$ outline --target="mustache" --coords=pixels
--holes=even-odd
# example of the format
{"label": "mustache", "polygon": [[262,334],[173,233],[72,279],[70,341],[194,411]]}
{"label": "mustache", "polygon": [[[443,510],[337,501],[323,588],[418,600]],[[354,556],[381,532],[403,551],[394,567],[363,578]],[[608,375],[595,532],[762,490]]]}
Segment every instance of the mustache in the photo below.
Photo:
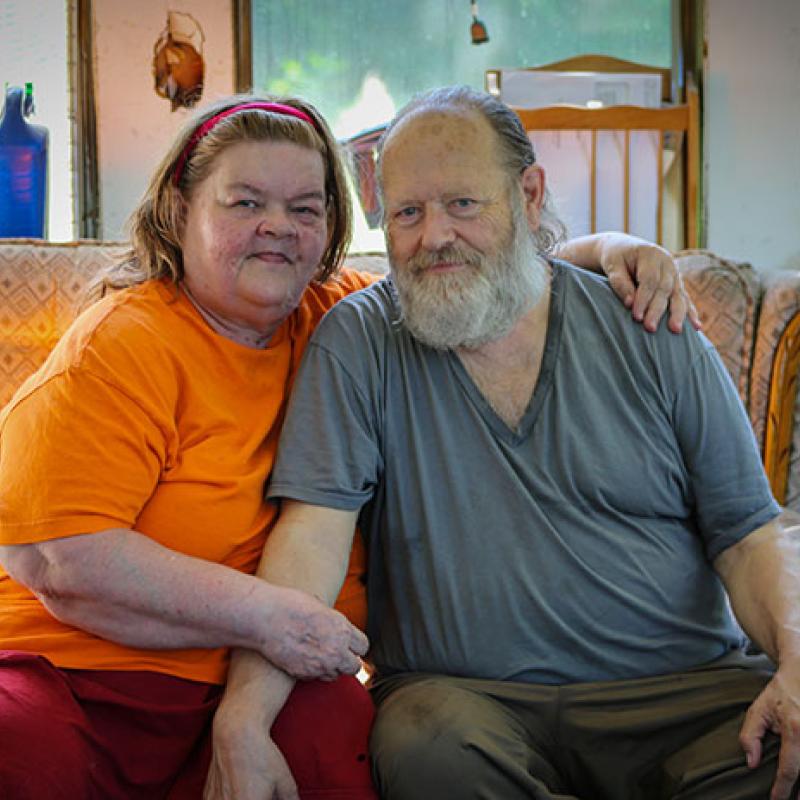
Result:
{"label": "mustache", "polygon": [[431,267],[442,262],[459,262],[475,268],[480,267],[483,261],[482,257],[470,248],[454,245],[449,245],[435,251],[424,251],[417,254],[407,262],[406,267],[412,274],[416,275],[425,271]]}

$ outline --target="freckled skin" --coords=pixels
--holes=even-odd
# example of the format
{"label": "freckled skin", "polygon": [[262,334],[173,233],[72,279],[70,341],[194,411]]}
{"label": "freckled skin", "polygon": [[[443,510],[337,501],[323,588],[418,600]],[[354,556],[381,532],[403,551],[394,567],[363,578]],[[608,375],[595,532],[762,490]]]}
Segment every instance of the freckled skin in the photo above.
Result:
{"label": "freckled skin", "polygon": [[[436,250],[453,243],[464,243],[485,255],[493,253],[508,237],[511,225],[508,175],[499,161],[496,135],[487,121],[475,112],[450,110],[414,114],[400,122],[388,139],[383,152],[382,170],[387,216],[387,239],[396,267],[400,268],[421,249]],[[471,209],[463,208],[466,199],[475,204]]]}
{"label": "freckled skin", "polygon": [[186,199],[184,223],[181,236],[184,264],[184,285],[216,330],[244,343],[263,345],[297,305],[302,293],[317,270],[328,239],[324,165],[320,154],[314,150],[287,142],[245,141],[227,148],[216,159],[211,173]]}

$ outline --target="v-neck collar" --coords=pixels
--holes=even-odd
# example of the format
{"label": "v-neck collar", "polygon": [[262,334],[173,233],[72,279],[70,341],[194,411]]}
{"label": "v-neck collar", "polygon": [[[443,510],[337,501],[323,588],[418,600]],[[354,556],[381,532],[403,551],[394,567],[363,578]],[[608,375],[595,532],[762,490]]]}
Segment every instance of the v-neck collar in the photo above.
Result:
{"label": "v-neck collar", "polygon": [[539,375],[527,408],[516,429],[511,428],[499,417],[477,386],[461,361],[454,351],[447,351],[447,358],[464,391],[476,407],[486,423],[496,436],[510,445],[518,445],[528,438],[532,431],[542,407],[551,389],[555,366],[560,346],[564,312],[564,292],[563,269],[560,264],[551,261],[550,306],[544,347]]}

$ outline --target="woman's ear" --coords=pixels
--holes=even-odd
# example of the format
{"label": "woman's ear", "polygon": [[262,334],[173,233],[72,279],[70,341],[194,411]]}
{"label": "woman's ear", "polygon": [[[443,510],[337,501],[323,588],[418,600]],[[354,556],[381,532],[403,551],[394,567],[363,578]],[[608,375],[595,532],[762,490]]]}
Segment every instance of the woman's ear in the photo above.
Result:
{"label": "woman's ear", "polygon": [[525,212],[531,231],[535,231],[539,229],[540,216],[545,197],[545,173],[542,167],[537,164],[532,164],[523,171],[520,178],[520,182],[523,195]]}

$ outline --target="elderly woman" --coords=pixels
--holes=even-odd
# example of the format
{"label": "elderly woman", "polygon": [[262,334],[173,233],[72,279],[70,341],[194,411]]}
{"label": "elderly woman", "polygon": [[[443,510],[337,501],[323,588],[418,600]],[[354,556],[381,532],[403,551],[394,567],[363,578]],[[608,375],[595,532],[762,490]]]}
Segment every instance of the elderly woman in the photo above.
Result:
{"label": "elderly woman", "polygon": [[[229,648],[266,660],[301,680],[271,733],[299,784],[301,797],[374,798],[365,747],[373,708],[354,677],[368,641],[345,617],[310,596],[266,583],[254,575],[277,510],[263,500],[263,485],[271,469],[287,391],[310,332],[330,305],[372,279],[338,267],[348,244],[351,221],[345,176],[326,122],[310,104],[294,99],[231,98],[201,113],[184,129],[160,164],[131,223],[132,248],[128,258],[102,278],[103,295],[70,328],[41,369],[25,383],[0,418],[0,603],[0,796],[12,798],[119,798],[198,797],[208,764],[210,723],[225,681]],[[672,291],[671,326],[679,323],[687,308],[670,259],[658,249],[613,236],[569,244],[561,254],[586,264],[603,255],[635,313],[652,328]],[[634,291],[625,263],[639,255],[640,287]]]}

